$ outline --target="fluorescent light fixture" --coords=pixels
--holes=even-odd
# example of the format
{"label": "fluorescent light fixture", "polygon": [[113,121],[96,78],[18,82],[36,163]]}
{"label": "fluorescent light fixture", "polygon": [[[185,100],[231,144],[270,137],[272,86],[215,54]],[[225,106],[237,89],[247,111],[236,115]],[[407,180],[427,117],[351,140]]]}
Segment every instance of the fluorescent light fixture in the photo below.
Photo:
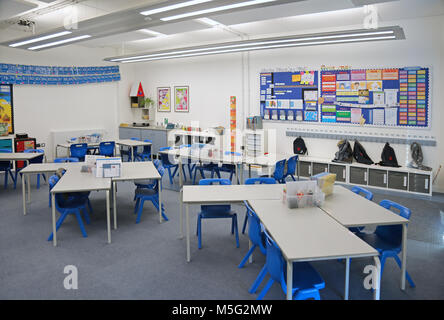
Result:
{"label": "fluorescent light fixture", "polygon": [[168,21],[180,19],[188,17],[193,16],[222,11],[239,8],[248,6],[277,1],[275,0],[253,0],[251,1],[243,2],[234,4],[217,7],[206,9],[176,15],[163,18],[159,19],[163,21]]}
{"label": "fluorescent light fixture", "polygon": [[214,27],[222,25],[222,23],[221,23],[209,18],[204,18],[206,17],[197,19],[195,20],[197,21],[207,25]]}
{"label": "fluorescent light fixture", "polygon": [[325,35],[317,36],[312,36],[292,38],[273,40],[253,41],[241,43],[234,43],[209,47],[190,49],[179,50],[160,53],[156,53],[144,55],[129,57],[113,59],[109,61],[115,62],[136,59],[156,57],[180,54],[185,54],[189,53],[229,49],[258,46],[263,45],[270,45],[287,43],[294,42],[298,42],[318,40],[341,39],[346,38],[357,37],[361,37],[391,35],[394,37],[394,30],[385,30],[383,31],[376,31],[360,32],[344,34]]}
{"label": "fluorescent light fixture", "polygon": [[251,47],[243,48],[238,48],[222,50],[216,50],[204,52],[170,55],[162,57],[155,57],[121,61],[123,63],[142,62],[166,59],[189,57],[207,55],[226,53],[231,53],[238,52],[259,50],[281,48],[291,47],[298,46],[305,46],[325,44],[345,43],[367,41],[396,39],[396,36],[392,35],[393,36],[386,36],[363,38],[347,39],[335,40],[319,41],[300,43],[281,44],[260,46]]}
{"label": "fluorescent light fixture", "polygon": [[138,30],[138,31],[151,35],[158,37],[156,36],[163,36],[166,34],[162,34],[162,33],[147,29],[142,29]]}
{"label": "fluorescent light fixture", "polygon": [[31,50],[35,50],[48,47],[66,43],[80,40],[84,39],[89,38],[92,36],[90,35],[81,35],[83,36],[79,36],[71,38],[58,41],[40,45],[28,48],[26,49]]}
{"label": "fluorescent light fixture", "polygon": [[28,44],[37,42],[42,41],[53,38],[59,37],[64,35],[71,34],[71,32],[69,31],[62,31],[64,32],[59,32],[57,33],[39,37],[23,41],[15,43],[8,45],[11,47],[17,47],[22,46]]}
{"label": "fluorescent light fixture", "polygon": [[212,1],[214,0],[192,0],[194,1],[189,1],[176,4],[163,7],[155,9],[143,11],[144,12],[140,12],[140,14],[147,16],[159,13],[173,10],[190,6],[208,2]]}

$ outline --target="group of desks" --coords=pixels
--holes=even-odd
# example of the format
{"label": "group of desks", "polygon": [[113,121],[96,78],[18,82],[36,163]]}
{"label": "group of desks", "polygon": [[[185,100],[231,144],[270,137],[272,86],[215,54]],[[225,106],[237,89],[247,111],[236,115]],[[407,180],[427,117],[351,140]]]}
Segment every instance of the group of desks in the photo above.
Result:
{"label": "group of desks", "polygon": [[[408,220],[360,196],[341,186],[335,186],[333,194],[327,197],[322,206],[306,208],[289,209],[283,199],[283,184],[273,185],[241,185],[183,186],[182,202],[185,206],[186,224],[186,258],[189,263],[191,259],[190,240],[190,219],[189,206],[199,204],[239,203],[247,201],[259,218],[261,222],[279,246],[287,263],[287,299],[292,299],[292,284],[293,262],[312,261],[338,259],[346,259],[345,286],[344,298],[348,300],[349,292],[349,280],[350,258],[373,257],[375,263],[377,278],[374,293],[374,298],[379,299],[380,292],[379,285],[380,264],[378,251],[348,230],[348,227],[361,226],[396,225],[400,223],[403,227],[401,281],[401,290],[405,289],[407,230]],[[181,209],[180,234],[183,238],[183,214]]]}

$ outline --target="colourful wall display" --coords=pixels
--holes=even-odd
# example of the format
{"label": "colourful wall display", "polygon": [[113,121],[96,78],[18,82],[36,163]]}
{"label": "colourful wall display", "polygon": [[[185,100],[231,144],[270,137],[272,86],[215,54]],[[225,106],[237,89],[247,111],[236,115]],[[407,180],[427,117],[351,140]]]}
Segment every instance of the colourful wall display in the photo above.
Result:
{"label": "colourful wall display", "polygon": [[171,110],[171,88],[169,87],[161,87],[157,88],[157,110],[160,112],[170,112]]}
{"label": "colourful wall display", "polygon": [[9,85],[0,85],[0,124],[3,128],[6,124],[9,135],[14,133],[14,125],[13,102],[13,92],[12,85],[8,84]]}
{"label": "colourful wall display", "polygon": [[410,126],[415,127],[428,127],[430,114],[428,102],[429,98],[429,69],[420,67],[407,67],[403,68],[364,69],[356,70],[322,70],[320,74],[320,103],[320,121],[324,123],[330,123],[400,127]]}
{"label": "colourful wall display", "polygon": [[121,77],[120,75],[119,66],[76,67],[44,66],[9,64],[0,63],[0,84],[33,85],[69,85],[107,82],[120,81]]}
{"label": "colourful wall display", "polygon": [[178,112],[189,112],[189,87],[187,86],[180,86],[174,88],[175,92],[175,111]]}
{"label": "colourful wall display", "polygon": [[261,116],[267,120],[286,120],[295,121],[316,122],[319,120],[318,103],[318,71],[299,71],[295,72],[272,72],[260,74],[260,94]]}

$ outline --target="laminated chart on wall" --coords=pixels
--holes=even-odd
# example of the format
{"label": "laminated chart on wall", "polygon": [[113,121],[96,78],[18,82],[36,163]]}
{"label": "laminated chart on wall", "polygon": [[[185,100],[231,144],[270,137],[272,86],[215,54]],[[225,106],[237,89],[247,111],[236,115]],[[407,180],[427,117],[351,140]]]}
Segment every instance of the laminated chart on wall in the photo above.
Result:
{"label": "laminated chart on wall", "polygon": [[385,126],[394,127],[429,127],[430,123],[429,96],[429,69],[421,67],[406,67],[402,68],[365,69],[357,70],[322,70],[320,75],[321,91],[320,121],[324,123],[330,123]]}
{"label": "laminated chart on wall", "polygon": [[263,119],[270,120],[281,120],[298,121],[315,122],[319,121],[318,102],[318,71],[298,71],[296,72],[265,72],[260,74],[260,93],[261,115]]}
{"label": "laminated chart on wall", "polygon": [[120,75],[119,66],[76,67],[47,66],[25,65],[0,63],[0,84],[31,85],[68,85],[109,82],[120,81],[121,77]]}

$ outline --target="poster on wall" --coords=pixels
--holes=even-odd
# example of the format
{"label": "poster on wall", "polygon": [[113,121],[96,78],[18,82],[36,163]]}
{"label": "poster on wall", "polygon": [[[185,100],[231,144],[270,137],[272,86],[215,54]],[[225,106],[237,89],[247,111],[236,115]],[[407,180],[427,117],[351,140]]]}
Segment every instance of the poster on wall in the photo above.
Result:
{"label": "poster on wall", "polygon": [[162,112],[170,112],[171,110],[171,88],[169,87],[159,87],[161,88],[157,88],[157,111]]}
{"label": "poster on wall", "polygon": [[177,86],[179,87],[175,87],[175,111],[178,112],[189,112],[189,87],[187,86]]}
{"label": "poster on wall", "polygon": [[14,134],[13,107],[13,93],[11,84],[7,84],[5,85],[0,85],[0,135],[5,131],[9,134]]}

